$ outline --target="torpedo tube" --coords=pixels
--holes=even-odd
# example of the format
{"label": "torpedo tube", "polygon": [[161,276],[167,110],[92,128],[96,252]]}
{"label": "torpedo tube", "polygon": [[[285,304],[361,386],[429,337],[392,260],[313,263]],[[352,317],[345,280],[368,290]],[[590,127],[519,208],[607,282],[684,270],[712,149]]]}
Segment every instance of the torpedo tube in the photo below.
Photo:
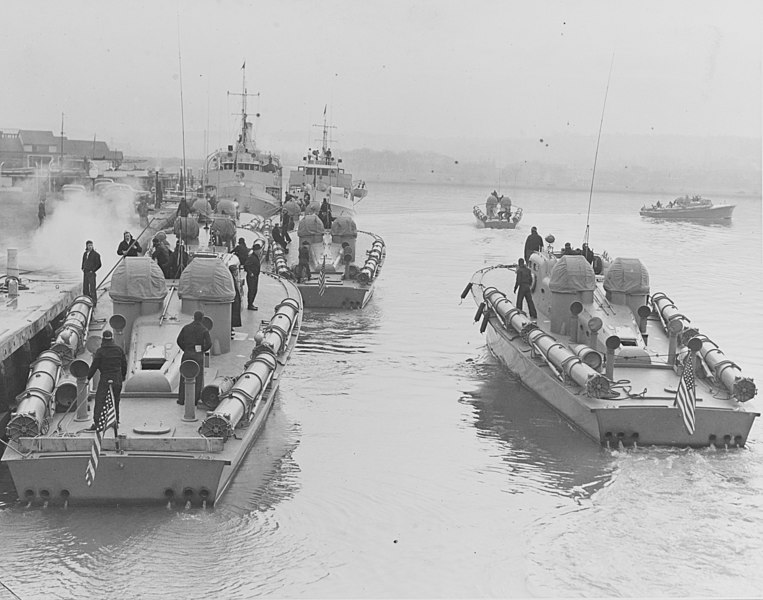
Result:
{"label": "torpedo tube", "polygon": [[723,383],[727,390],[740,402],[745,402],[753,398],[757,392],[756,386],[752,378],[742,376],[740,367],[727,358],[715,343],[703,334],[698,334],[694,338],[700,340],[702,344],[698,352],[713,374],[716,380]]}
{"label": "torpedo tube", "polygon": [[652,296],[652,302],[657,308],[663,320],[668,326],[674,322],[679,322],[684,328],[680,336],[684,344],[693,338],[698,338],[702,343],[699,353],[717,381],[721,382],[734,398],[741,402],[745,402],[753,398],[757,392],[756,386],[752,378],[742,376],[741,371],[738,365],[726,357],[716,344],[706,336],[699,333],[697,329],[688,327],[689,319],[679,312],[678,308],[673,303],[664,293],[658,292]]}
{"label": "torpedo tube", "polygon": [[277,275],[291,280],[293,277],[292,271],[289,269],[285,254],[282,248],[279,244],[274,244],[273,254],[274,258],[273,260],[274,270]]}
{"label": "torpedo tube", "polygon": [[55,351],[48,350],[41,353],[38,358],[31,366],[26,388],[17,398],[18,402],[18,407],[7,426],[6,432],[10,440],[17,441],[21,437],[34,437],[45,431],[47,418],[53,409],[53,392],[60,375],[62,364],[61,358]]}
{"label": "torpedo tube", "polygon": [[589,396],[599,398],[608,395],[610,391],[610,382],[606,377],[595,370],[575,352],[559,342],[552,336],[545,332],[529,319],[527,315],[515,307],[513,303],[506,298],[504,294],[492,286],[484,290],[483,297],[488,306],[501,318],[506,326],[510,326],[524,337],[528,344],[537,350],[557,373],[563,373],[586,391]]}
{"label": "torpedo tube", "polygon": [[59,355],[64,362],[68,363],[73,359],[81,348],[87,332],[93,308],[93,300],[88,296],[83,295],[76,298],[70,306],[62,326],[59,330],[55,340],[50,349]]}
{"label": "torpedo tube", "polygon": [[697,328],[690,326],[690,320],[678,310],[676,306],[668,296],[662,292],[657,292],[651,296],[653,305],[660,316],[667,330],[670,330],[670,324],[675,321],[681,323],[682,327],[680,335],[680,343],[684,345],[700,331]]}
{"label": "torpedo tube", "polygon": [[368,254],[364,265],[358,275],[358,282],[365,284],[369,284],[375,277],[379,268],[384,251],[384,243],[380,240],[377,239],[372,245],[372,247]]}
{"label": "torpedo tube", "polygon": [[283,353],[287,346],[289,337],[297,322],[300,308],[298,301],[292,298],[288,298],[279,304],[273,317],[265,329],[261,340],[252,351],[252,359],[242,374],[236,380],[227,393],[223,396],[214,411],[209,414],[200,427],[199,432],[203,437],[222,437],[225,441],[232,435],[237,425],[251,414],[268,385],[277,366],[278,356]]}

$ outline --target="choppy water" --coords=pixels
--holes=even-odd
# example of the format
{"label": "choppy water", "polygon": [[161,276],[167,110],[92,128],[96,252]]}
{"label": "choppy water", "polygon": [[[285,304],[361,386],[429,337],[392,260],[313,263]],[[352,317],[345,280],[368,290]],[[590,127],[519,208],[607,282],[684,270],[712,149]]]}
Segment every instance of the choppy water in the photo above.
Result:
{"label": "choppy water", "polygon": [[[361,205],[358,226],[384,236],[389,253],[372,302],[362,312],[310,312],[264,432],[221,504],[209,512],[155,508],[27,510],[17,504],[7,471],[0,469],[0,580],[22,598],[127,598],[376,597],[683,596],[759,597],[763,588],[763,448],[760,425],[756,423],[747,449],[733,452],[653,449],[611,453],[585,438],[521,386],[490,357],[473,318],[476,306],[458,297],[474,271],[484,265],[516,260],[531,226],[577,245],[585,230],[588,193],[520,189],[511,195],[526,215],[516,232],[477,229],[470,208],[488,194],[488,188],[376,184]],[[591,213],[591,246],[617,256],[640,257],[650,271],[652,291],[665,291],[681,309],[760,385],[763,381],[760,199],[714,197],[738,204],[730,226],[656,222],[638,217],[638,208],[659,198],[644,195],[597,193]]]}

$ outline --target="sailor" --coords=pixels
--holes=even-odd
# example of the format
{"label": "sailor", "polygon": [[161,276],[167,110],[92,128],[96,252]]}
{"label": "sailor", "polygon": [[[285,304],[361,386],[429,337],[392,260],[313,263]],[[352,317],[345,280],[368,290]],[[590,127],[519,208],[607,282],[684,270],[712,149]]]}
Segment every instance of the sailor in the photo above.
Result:
{"label": "sailor", "polygon": [[46,217],[46,209],[45,198],[43,195],[40,199],[38,206],[38,214],[39,226],[42,226]]}
{"label": "sailor", "polygon": [[272,156],[270,156],[267,164],[262,167],[262,171],[265,172],[273,172],[277,171],[277,167],[276,166],[273,162]]}
{"label": "sailor", "polygon": [[512,204],[511,199],[507,196],[502,196],[499,198],[499,202],[501,209],[498,216],[507,220],[509,220],[511,216],[511,210]]}
{"label": "sailor", "polygon": [[89,296],[93,302],[95,308],[97,299],[96,292],[96,273],[101,267],[101,259],[99,253],[95,251],[91,240],[86,241],[86,248],[83,254],[81,268],[83,272],[83,294]]}
{"label": "sailor", "polygon": [[245,263],[249,255],[249,249],[246,244],[245,239],[242,237],[238,239],[238,243],[231,252],[232,254],[236,255],[239,260],[240,265],[243,266]]}
{"label": "sailor", "polygon": [[658,200],[655,206],[657,207],[655,208],[662,208],[661,202]]}
{"label": "sailor", "polygon": [[344,272],[342,279],[345,280],[350,280],[350,266],[353,260],[353,255],[351,245],[347,242],[343,242],[342,245]]}
{"label": "sailor", "polygon": [[496,214],[496,209],[498,202],[498,196],[495,190],[487,197],[486,204],[487,214],[488,218],[494,218]]}
{"label": "sailor", "polygon": [[140,226],[145,229],[148,225],[148,218],[149,210],[147,202],[145,197],[142,197],[139,202],[137,209],[138,214],[140,219]]}
{"label": "sailor", "polygon": [[592,251],[587,243],[583,243],[581,253],[586,259],[589,264],[593,264],[594,258],[594,252]]}
{"label": "sailor", "polygon": [[190,210],[187,203],[186,199],[182,198],[179,203],[176,213],[176,216],[183,217],[188,217]]}
{"label": "sailor", "polygon": [[133,238],[130,232],[126,231],[124,233],[124,238],[120,243],[117,249],[117,254],[121,256],[134,257],[142,253],[142,249],[137,240]]}
{"label": "sailor", "polygon": [[562,250],[562,255],[573,255],[575,254],[575,250],[571,247],[571,243],[570,242],[566,242]]}
{"label": "sailor", "polygon": [[298,283],[302,283],[302,277],[304,272],[306,281],[310,281],[311,275],[309,263],[310,263],[309,245],[309,241],[304,241],[299,249],[297,271],[296,275]]}
{"label": "sailor", "polygon": [[513,291],[517,292],[516,305],[519,310],[523,310],[523,300],[527,300],[529,314],[532,319],[537,319],[537,313],[532,297],[532,273],[525,263],[524,259],[519,258],[516,273],[516,279]]}
{"label": "sailor", "polygon": [[288,244],[291,240],[287,228],[282,230],[278,223],[276,223],[273,228],[271,232],[272,237],[274,241],[282,247],[285,252]]}
{"label": "sailor", "polygon": [[152,241],[153,248],[152,257],[157,263],[159,267],[160,267],[165,278],[171,278],[171,255],[166,245],[164,244],[158,239],[155,236]]}
{"label": "sailor", "polygon": [[544,245],[543,238],[537,233],[537,229],[534,225],[531,229],[531,233],[526,240],[524,250],[524,260],[529,262],[530,255],[534,252],[542,252]]}
{"label": "sailor", "polygon": [[[114,342],[112,331],[104,330],[102,334],[102,343],[95,353],[87,375],[88,381],[92,379],[97,371],[101,372],[95,396],[95,404],[93,415],[95,420],[102,411],[110,380],[117,423],[120,419],[120,399],[122,384],[127,372],[127,361],[123,349]],[[95,431],[96,427],[95,423],[88,428],[89,431]]]}
{"label": "sailor", "polygon": [[[178,336],[177,341],[178,346],[183,350],[182,361],[190,360],[196,363],[199,368],[198,373],[195,379],[195,400],[199,401],[204,384],[204,353],[210,350],[212,343],[209,331],[202,322],[204,315],[203,311],[195,311],[193,317],[193,321],[182,328]],[[180,384],[177,404],[184,404],[184,386]]]}
{"label": "sailor", "polygon": [[331,212],[331,208],[326,198],[324,198],[321,205],[318,215],[324,225],[325,229],[330,229],[333,220]]}
{"label": "sailor", "polygon": [[244,268],[246,272],[247,300],[247,309],[256,311],[259,308],[253,304],[258,291],[258,281],[260,273],[260,260],[259,255],[260,245],[255,243],[251,251],[244,264]]}

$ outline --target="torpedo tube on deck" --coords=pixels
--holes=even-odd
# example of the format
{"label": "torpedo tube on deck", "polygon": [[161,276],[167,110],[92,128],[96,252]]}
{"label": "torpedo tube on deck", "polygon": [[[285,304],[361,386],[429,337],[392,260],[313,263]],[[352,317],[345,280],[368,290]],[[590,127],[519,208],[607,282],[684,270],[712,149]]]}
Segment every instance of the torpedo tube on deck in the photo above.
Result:
{"label": "torpedo tube on deck", "polygon": [[93,307],[93,300],[88,296],[83,295],[76,298],[71,305],[67,313],[62,326],[59,330],[55,340],[50,349],[55,352],[67,363],[73,359],[81,348],[87,332]]}
{"label": "torpedo tube on deck", "polygon": [[274,270],[277,275],[284,278],[293,279],[293,272],[289,269],[285,254],[282,248],[279,244],[273,244],[273,256]]}
{"label": "torpedo tube on deck", "polygon": [[662,292],[656,292],[651,298],[653,306],[660,317],[666,329],[670,330],[670,324],[675,321],[681,324],[680,335],[679,342],[684,345],[692,338],[696,336],[699,332],[697,328],[690,326],[690,320],[678,310],[676,306],[668,296]]}
{"label": "torpedo tube on deck", "polygon": [[369,284],[377,274],[382,257],[384,253],[384,243],[380,240],[377,239],[372,245],[371,249],[368,253],[367,259],[358,274],[358,281],[363,284]]}
{"label": "torpedo tube on deck", "polygon": [[560,343],[552,336],[541,329],[523,312],[516,308],[512,302],[501,292],[493,287],[484,289],[483,297],[489,308],[502,318],[506,326],[512,328],[521,334],[528,344],[540,354],[557,374],[562,373],[584,389],[589,396],[599,398],[607,396],[610,392],[610,381],[592,367],[577,354],[567,347]]}
{"label": "torpedo tube on deck", "polygon": [[[719,382],[740,402],[745,402],[753,398],[758,391],[752,378],[742,376],[741,370],[738,365],[726,357],[717,344],[704,335],[699,333],[698,329],[689,326],[689,319],[679,312],[675,304],[662,291],[652,295],[652,302],[661,316],[669,331],[677,329],[682,343],[686,344],[692,339],[697,338],[702,344],[698,352],[715,379]],[[679,322],[683,329],[673,324]]]}
{"label": "torpedo tube on deck", "polygon": [[287,347],[289,338],[297,322],[300,308],[298,301],[292,298],[288,298],[277,306],[275,314],[263,332],[262,338],[252,351],[252,359],[227,393],[223,396],[214,411],[208,415],[198,431],[203,437],[222,437],[225,441],[230,437],[238,424],[249,417],[268,385],[277,366],[277,358]]}
{"label": "torpedo tube on deck", "polygon": [[49,350],[41,353],[37,360],[30,366],[30,375],[28,379],[26,389],[17,397],[18,407],[7,426],[6,432],[10,440],[17,441],[21,437],[34,437],[46,431],[47,418],[53,410],[53,391],[59,378],[62,365],[61,357],[55,352]]}
{"label": "torpedo tube on deck", "polygon": [[698,353],[709,368],[716,380],[722,383],[731,394],[740,402],[745,402],[753,398],[758,391],[752,378],[742,376],[740,367],[727,358],[717,345],[705,335],[699,334],[694,337],[702,343]]}

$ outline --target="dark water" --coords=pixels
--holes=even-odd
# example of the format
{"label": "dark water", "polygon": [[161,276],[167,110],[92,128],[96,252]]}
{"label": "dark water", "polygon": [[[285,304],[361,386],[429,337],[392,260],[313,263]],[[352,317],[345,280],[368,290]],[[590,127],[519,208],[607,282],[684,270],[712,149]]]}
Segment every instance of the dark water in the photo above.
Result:
{"label": "dark water", "polygon": [[[301,337],[264,432],[221,504],[207,512],[156,508],[47,510],[16,506],[7,471],[0,469],[0,579],[22,598],[125,598],[378,597],[641,597],[670,596],[759,597],[763,588],[763,449],[760,424],[755,426],[747,449],[732,452],[659,449],[612,453],[589,441],[518,384],[489,355],[473,318],[476,306],[458,297],[476,268],[518,258],[531,225],[577,246],[585,230],[588,193],[521,189],[510,195],[526,214],[517,231],[477,230],[470,208],[488,194],[488,188],[377,184],[359,207],[359,227],[383,235],[389,252],[373,299],[364,311],[307,313]],[[661,223],[639,217],[638,208],[659,198],[644,195],[596,193],[591,215],[591,246],[615,256],[640,257],[650,271],[652,291],[665,291],[689,318],[760,384],[763,379],[761,343],[761,199],[713,197],[738,204],[731,225]]]}

